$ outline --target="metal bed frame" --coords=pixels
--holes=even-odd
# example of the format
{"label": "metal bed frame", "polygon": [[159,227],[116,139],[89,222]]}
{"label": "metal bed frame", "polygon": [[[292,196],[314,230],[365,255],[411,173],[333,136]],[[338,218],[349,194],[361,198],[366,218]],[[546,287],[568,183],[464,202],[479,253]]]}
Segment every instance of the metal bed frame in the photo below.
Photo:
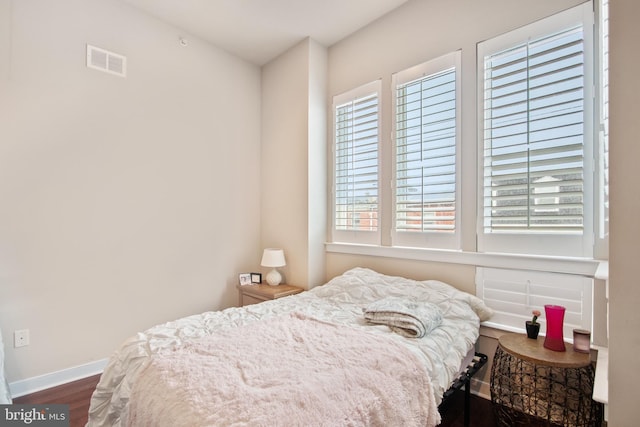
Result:
{"label": "metal bed frame", "polygon": [[465,370],[463,370],[443,396],[443,400],[441,406],[457,391],[464,387],[464,426],[468,427],[470,423],[470,397],[471,393],[470,388],[470,382],[472,377],[487,363],[488,357],[482,353],[476,352],[472,360]]}

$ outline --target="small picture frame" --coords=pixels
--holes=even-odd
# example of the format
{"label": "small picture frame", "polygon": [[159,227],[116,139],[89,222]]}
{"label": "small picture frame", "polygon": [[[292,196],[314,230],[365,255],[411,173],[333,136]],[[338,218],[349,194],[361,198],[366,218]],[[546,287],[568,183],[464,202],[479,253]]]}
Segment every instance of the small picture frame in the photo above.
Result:
{"label": "small picture frame", "polygon": [[251,273],[251,283],[254,284],[258,284],[262,283],[262,274],[260,273]]}
{"label": "small picture frame", "polygon": [[250,273],[243,273],[239,274],[239,279],[240,285],[251,285],[252,283],[252,274]]}

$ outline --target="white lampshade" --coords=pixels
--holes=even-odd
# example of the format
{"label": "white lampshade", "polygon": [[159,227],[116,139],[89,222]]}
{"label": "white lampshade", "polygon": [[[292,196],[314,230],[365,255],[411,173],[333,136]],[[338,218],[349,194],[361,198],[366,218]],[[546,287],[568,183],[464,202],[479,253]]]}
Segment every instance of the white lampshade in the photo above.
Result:
{"label": "white lampshade", "polygon": [[261,266],[266,267],[282,267],[286,265],[283,249],[271,248],[264,249],[264,250],[261,262]]}
{"label": "white lampshade", "polygon": [[263,256],[261,262],[261,266],[266,267],[274,267],[266,276],[266,280],[269,285],[275,286],[279,285],[282,280],[281,274],[277,271],[276,267],[281,267],[286,265],[283,249],[272,248],[264,249]]}

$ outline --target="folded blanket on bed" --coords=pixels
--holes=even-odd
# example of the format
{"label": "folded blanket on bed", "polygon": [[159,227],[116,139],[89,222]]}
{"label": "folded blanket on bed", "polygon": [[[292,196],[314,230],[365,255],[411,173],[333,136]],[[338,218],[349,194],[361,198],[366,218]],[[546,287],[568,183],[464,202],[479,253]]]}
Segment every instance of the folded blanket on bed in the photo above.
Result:
{"label": "folded blanket on bed", "polygon": [[440,325],[442,321],[442,314],[437,305],[430,303],[417,301],[406,298],[396,297],[387,297],[369,304],[364,310],[364,317],[369,323],[387,325],[391,330],[406,337],[421,338],[428,334],[434,329]]}

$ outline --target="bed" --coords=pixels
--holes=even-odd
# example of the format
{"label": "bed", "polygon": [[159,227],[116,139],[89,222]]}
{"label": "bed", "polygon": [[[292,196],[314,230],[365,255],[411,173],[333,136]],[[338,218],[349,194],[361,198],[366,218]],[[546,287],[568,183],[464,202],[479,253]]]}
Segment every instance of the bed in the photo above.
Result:
{"label": "bed", "polygon": [[[438,406],[449,389],[470,374],[461,371],[468,363],[479,335],[479,324],[493,314],[480,299],[436,280],[418,281],[381,274],[366,268],[355,268],[310,291],[263,303],[194,315],[153,327],[130,338],[112,355],[92,396],[87,426],[151,425],[155,426],[240,425],[436,425],[440,422]],[[405,329],[372,322],[372,318],[365,318],[366,310],[382,301],[397,299],[425,303],[434,320],[417,338],[411,325]]]}

